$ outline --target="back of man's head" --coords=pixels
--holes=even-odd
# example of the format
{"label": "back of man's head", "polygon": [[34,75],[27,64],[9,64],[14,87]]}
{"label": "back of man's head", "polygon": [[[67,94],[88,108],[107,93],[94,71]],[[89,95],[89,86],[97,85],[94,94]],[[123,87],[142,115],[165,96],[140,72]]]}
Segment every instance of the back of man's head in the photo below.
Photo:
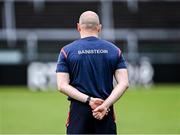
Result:
{"label": "back of man's head", "polygon": [[83,13],[82,13],[79,19],[79,23],[84,29],[89,30],[96,30],[98,25],[100,24],[99,18],[97,14],[95,12],[91,11],[87,11]]}

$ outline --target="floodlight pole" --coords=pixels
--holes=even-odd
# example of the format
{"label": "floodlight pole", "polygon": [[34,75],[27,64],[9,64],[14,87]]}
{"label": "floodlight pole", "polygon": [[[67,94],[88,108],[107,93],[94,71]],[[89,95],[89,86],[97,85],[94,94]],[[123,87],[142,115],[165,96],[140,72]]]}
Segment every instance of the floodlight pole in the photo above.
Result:
{"label": "floodlight pole", "polygon": [[110,40],[115,41],[115,35],[113,27],[114,27],[113,10],[113,5],[112,1],[109,1],[101,0],[101,16],[103,29],[102,30],[102,37],[106,39],[112,39]]}
{"label": "floodlight pole", "polygon": [[6,32],[6,35],[9,48],[10,47],[14,47],[15,45],[14,41],[16,41],[16,35],[15,30],[14,30],[16,25],[15,22],[15,15],[14,2],[13,0],[9,1],[10,0],[6,0],[5,2],[4,0],[4,15],[3,24],[5,28]]}
{"label": "floodlight pole", "polygon": [[27,38],[26,43],[27,41],[26,46],[27,46],[26,51],[27,57],[26,57],[28,61],[32,61],[37,59],[38,57],[37,49],[38,45],[37,47],[38,43],[38,38],[36,34],[34,33],[30,33]]}
{"label": "floodlight pole", "polygon": [[129,62],[135,64],[135,65],[138,64],[139,57],[138,48],[138,39],[135,33],[129,33],[127,36],[127,57]]}

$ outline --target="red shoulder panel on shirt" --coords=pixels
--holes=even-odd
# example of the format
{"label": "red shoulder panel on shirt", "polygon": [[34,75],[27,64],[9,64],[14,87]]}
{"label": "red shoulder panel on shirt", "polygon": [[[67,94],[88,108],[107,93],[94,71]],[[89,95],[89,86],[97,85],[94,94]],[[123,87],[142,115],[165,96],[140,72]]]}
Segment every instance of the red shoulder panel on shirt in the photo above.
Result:
{"label": "red shoulder panel on shirt", "polygon": [[62,47],[61,51],[65,57],[66,58],[67,58],[67,54]]}

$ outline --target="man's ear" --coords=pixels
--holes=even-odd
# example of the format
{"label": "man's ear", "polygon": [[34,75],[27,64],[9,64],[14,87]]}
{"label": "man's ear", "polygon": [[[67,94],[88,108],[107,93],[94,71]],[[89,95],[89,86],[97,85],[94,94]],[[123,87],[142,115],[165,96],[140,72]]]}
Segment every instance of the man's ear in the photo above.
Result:
{"label": "man's ear", "polygon": [[77,29],[79,33],[81,30],[80,25],[81,24],[77,23]]}
{"label": "man's ear", "polygon": [[102,27],[102,26],[103,25],[99,24],[97,29],[99,33],[100,31],[101,33]]}

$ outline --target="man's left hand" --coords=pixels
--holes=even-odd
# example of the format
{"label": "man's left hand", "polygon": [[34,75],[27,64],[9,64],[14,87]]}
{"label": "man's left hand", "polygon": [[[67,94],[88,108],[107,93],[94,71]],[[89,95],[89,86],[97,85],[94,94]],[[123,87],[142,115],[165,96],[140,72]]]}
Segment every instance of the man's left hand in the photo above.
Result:
{"label": "man's left hand", "polygon": [[89,103],[90,107],[94,110],[95,109],[99,106],[105,101],[99,98],[94,98],[92,97]]}
{"label": "man's left hand", "polygon": [[97,107],[97,108],[93,110],[93,114],[94,118],[99,119],[97,120],[102,120],[103,119],[105,115],[107,115],[110,110],[110,109],[105,106],[104,105],[104,104],[101,105]]}

